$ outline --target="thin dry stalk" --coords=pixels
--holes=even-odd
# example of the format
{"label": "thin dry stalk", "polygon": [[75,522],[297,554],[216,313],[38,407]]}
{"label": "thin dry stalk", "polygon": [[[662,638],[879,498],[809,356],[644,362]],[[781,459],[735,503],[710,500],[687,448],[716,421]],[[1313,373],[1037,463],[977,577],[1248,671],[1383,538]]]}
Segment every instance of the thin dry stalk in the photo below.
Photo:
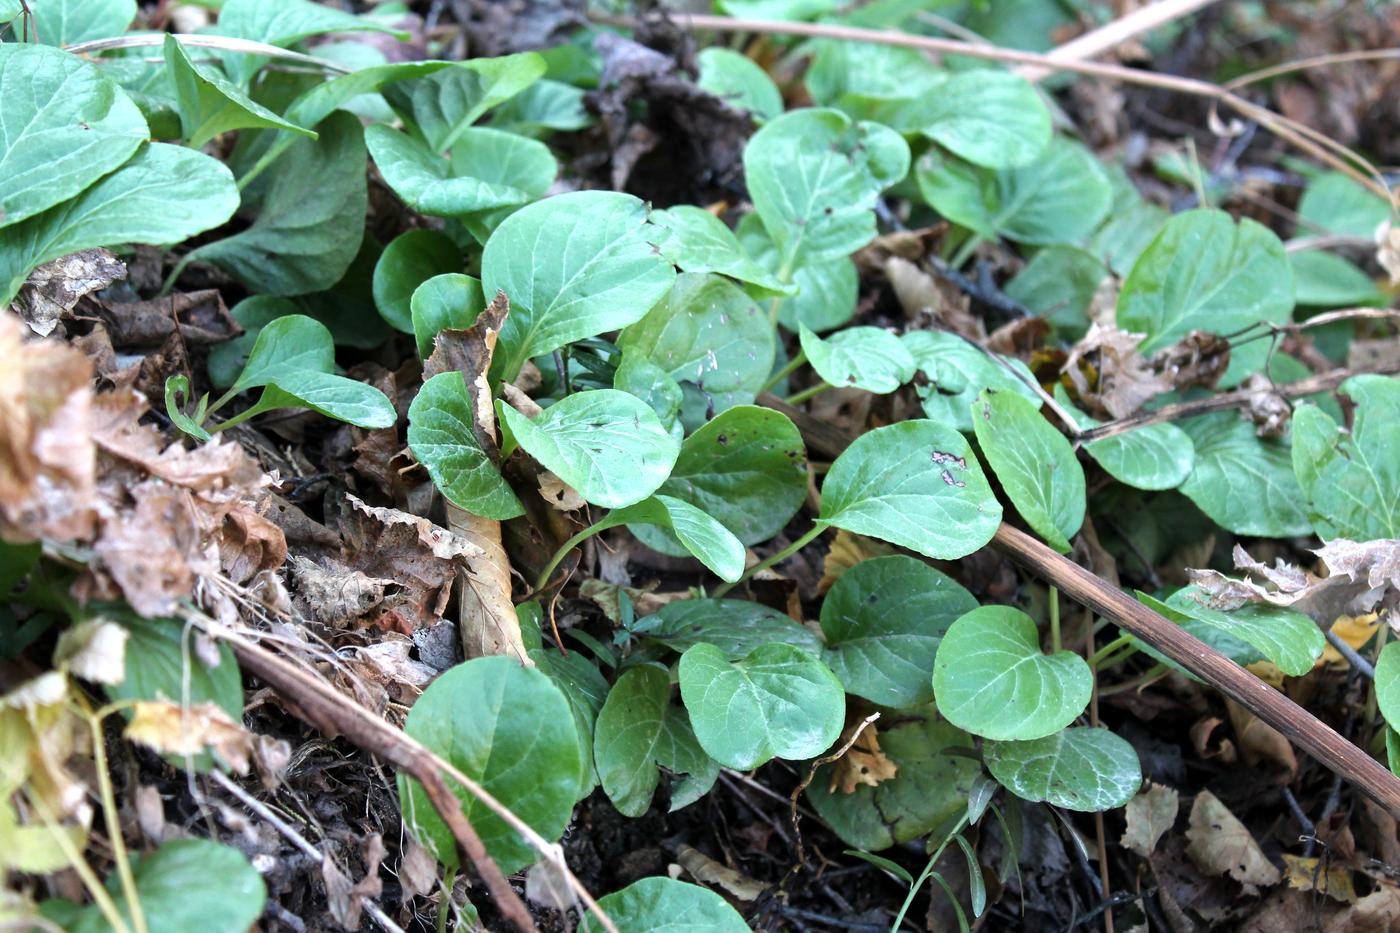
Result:
{"label": "thin dry stalk", "polygon": [[[1049,51],[1046,56],[1059,62],[1087,60],[1112,49],[1126,41],[1168,23],[1192,14],[1217,0],[1160,0],[1139,8],[1100,27],[1084,34]],[[1053,73],[1053,69],[1023,65],[1014,70],[1030,81],[1039,81]]]}

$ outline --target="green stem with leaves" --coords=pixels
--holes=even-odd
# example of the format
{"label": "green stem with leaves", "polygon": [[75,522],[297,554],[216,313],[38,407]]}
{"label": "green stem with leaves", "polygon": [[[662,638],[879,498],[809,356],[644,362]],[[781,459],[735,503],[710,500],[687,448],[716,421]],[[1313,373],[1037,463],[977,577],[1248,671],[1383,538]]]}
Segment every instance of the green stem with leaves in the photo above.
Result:
{"label": "green stem with leaves", "polygon": [[911,906],[915,897],[924,884],[934,872],[934,867],[950,842],[969,824],[965,813],[952,830],[944,838],[942,842],[932,854],[921,872],[912,885],[899,911],[891,925],[891,933],[897,933],[901,926],[907,913]]}
{"label": "green stem with leaves", "polygon": [[786,547],[751,567],[734,583],[726,583],[717,588],[710,594],[710,598],[720,598],[758,573],[787,559],[815,540],[827,527],[823,524],[817,524],[813,528]]}
{"label": "green stem with leaves", "polygon": [[551,558],[549,562],[537,578],[534,588],[534,593],[538,594],[546,588],[554,572],[569,553],[589,538],[606,529],[614,526],[616,522],[610,522],[608,518],[604,518],[582,530],[564,542]]}

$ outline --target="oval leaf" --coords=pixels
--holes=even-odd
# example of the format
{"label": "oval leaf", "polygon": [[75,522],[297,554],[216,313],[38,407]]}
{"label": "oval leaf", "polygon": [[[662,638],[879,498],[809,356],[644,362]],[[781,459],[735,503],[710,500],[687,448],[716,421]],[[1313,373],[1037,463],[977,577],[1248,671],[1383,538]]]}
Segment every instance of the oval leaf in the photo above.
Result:
{"label": "oval leaf", "polygon": [[1032,741],[988,741],[984,747],[985,763],[998,782],[1023,799],[1081,812],[1100,812],[1125,805],[1137,792],[1143,779],[1137,752],[1127,741],[1104,728],[1074,727]]}
{"label": "oval leaf", "polygon": [[462,372],[451,371],[437,374],[424,384],[410,406],[407,439],[414,456],[428,471],[435,485],[447,499],[468,512],[488,519],[505,520],[524,514],[524,508],[476,438],[471,401]]}
{"label": "oval leaf", "polygon": [[804,326],[799,325],[801,346],[814,370],[828,383],[837,387],[853,387],[879,394],[889,394],[913,378],[916,368],[914,359],[900,339],[884,329],[875,327],[858,327],[848,328],[823,339]]}
{"label": "oval leaf", "polygon": [[729,661],[743,658],[761,646],[773,643],[784,643],[818,655],[822,649],[822,641],[809,630],[786,615],[759,603],[743,600],[709,599],[685,599],[670,603],[638,622],[633,629],[635,633],[656,639],[675,651],[683,652],[698,644],[704,643],[717,647]]}
{"label": "oval leaf", "polygon": [[486,304],[480,282],[473,277],[458,273],[441,273],[425,280],[413,291],[409,301],[411,325],[420,358],[426,360],[433,352],[436,336],[445,329],[466,329],[474,324]]}
{"label": "oval leaf", "polygon": [[657,494],[608,516],[608,522],[653,525],[667,530],[680,542],[686,552],[694,556],[723,580],[736,583],[744,572],[745,548],[732,533],[709,514],[685,501],[664,495]]}
{"label": "oval leaf", "polygon": [[1291,676],[1301,676],[1309,672],[1323,652],[1326,642],[1322,631],[1310,617],[1299,612],[1264,603],[1249,603],[1228,612],[1208,606],[1209,597],[1195,585],[1178,590],[1165,603],[1185,616],[1223,631],[1255,648],[1283,672]]}
{"label": "oval leaf", "polygon": [[[719,895],[702,887],[664,877],[648,877],[635,882],[623,889],[600,899],[599,906],[620,930],[653,933],[686,933],[702,929],[708,933],[748,933],[749,928],[740,915]],[[579,928],[580,933],[602,933],[604,927],[589,913],[584,916]]]}
{"label": "oval leaf", "polygon": [[428,279],[440,274],[457,272],[463,265],[460,252],[451,239],[444,234],[434,230],[414,229],[397,236],[382,252],[373,272],[372,292],[376,308],[385,321],[401,332],[414,333],[410,302],[415,290]]}
{"label": "oval leaf", "polygon": [[916,365],[930,381],[931,385],[918,387],[925,415],[930,419],[966,432],[973,431],[972,403],[981,392],[991,389],[1001,392],[1015,392],[1034,402],[1037,398],[1033,389],[1034,377],[1020,360],[993,353],[954,333],[938,331],[910,331],[900,338],[913,357]]}
{"label": "oval leaf", "polygon": [[1258,438],[1253,423],[1234,412],[1220,412],[1188,420],[1181,425],[1193,442],[1195,453],[1194,469],[1179,489],[1211,519],[1233,534],[1269,537],[1282,537],[1307,534],[1311,526],[1303,505],[1304,499],[1296,478],[1289,449],[1276,440]]}

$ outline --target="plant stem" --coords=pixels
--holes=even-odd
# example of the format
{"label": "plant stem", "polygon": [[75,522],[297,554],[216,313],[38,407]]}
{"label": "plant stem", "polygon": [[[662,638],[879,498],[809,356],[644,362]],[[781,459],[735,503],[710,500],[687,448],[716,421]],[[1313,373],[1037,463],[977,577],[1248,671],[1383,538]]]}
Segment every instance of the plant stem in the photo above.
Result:
{"label": "plant stem", "polygon": [[582,530],[566,541],[555,553],[536,581],[534,588],[535,593],[543,592],[554,572],[568,553],[590,537],[611,526],[604,519]]}
{"label": "plant stem", "polygon": [[962,244],[949,263],[954,269],[960,269],[972,256],[984,240],[980,235],[974,234]]}
{"label": "plant stem", "polygon": [[92,734],[94,763],[105,823],[113,853],[115,865],[126,900],[135,933],[149,933],[124,841],[108,767],[104,737],[102,731],[102,718],[94,714],[86,702],[80,701],[79,708]]}
{"label": "plant stem", "polygon": [[769,391],[776,385],[806,362],[805,353],[799,350],[788,363],[770,377],[760,389],[758,395]]}
{"label": "plant stem", "polygon": [[446,869],[443,878],[443,897],[438,910],[436,921],[437,933],[446,933],[448,921],[448,916],[452,909],[451,900],[451,893],[455,882],[456,874],[455,869]]}
{"label": "plant stem", "polygon": [[795,405],[807,400],[833,387],[828,383],[822,382],[800,391],[790,396],[783,400],[786,404]]}
{"label": "plant stem", "polygon": [[1130,635],[1121,635],[1092,654],[1088,660],[1090,667],[1097,671],[1106,659],[1122,648],[1131,645],[1133,640]]}
{"label": "plant stem", "polygon": [[39,813],[44,825],[54,838],[56,844],[68,860],[107,922],[116,933],[132,933],[109,893],[77,849],[41,796],[36,795],[28,799]]}
{"label": "plant stem", "polygon": [[934,867],[949,843],[967,826],[967,818],[964,814],[952,831],[943,840],[937,849],[933,852],[921,873],[915,880],[890,928],[892,933],[897,933],[915,897],[925,882],[933,873]]}
{"label": "plant stem", "polygon": [[710,594],[710,598],[718,598],[723,596],[740,584],[748,580],[758,573],[781,562],[796,553],[816,539],[827,527],[823,524],[816,524],[811,530],[800,537],[787,547],[779,551],[749,568],[736,582],[723,584]]}
{"label": "plant stem", "polygon": [[1048,589],[1049,611],[1049,616],[1052,651],[1059,652],[1062,647],[1058,590],[1056,586],[1050,585]]}

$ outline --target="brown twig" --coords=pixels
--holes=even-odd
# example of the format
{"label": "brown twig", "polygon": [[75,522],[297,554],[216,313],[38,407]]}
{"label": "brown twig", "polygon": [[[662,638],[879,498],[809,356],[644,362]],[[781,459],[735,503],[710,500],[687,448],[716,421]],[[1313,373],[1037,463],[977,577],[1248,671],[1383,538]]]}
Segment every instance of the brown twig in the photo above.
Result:
{"label": "brown twig", "polygon": [[[1109,50],[1130,39],[1180,18],[1187,16],[1210,4],[1216,0],[1159,0],[1139,8],[1100,27],[1075,38],[1049,51],[1047,57],[1059,62],[1089,59]],[[1022,65],[1017,72],[1029,80],[1038,81],[1052,73],[1052,69]]]}
{"label": "brown twig", "polygon": [[796,786],[789,797],[790,809],[790,818],[796,842],[797,868],[805,864],[805,854],[800,827],[798,799],[801,794],[811,783],[819,767],[836,761],[846,754],[854,745],[867,728],[880,718],[880,712],[874,712],[866,717],[852,733],[848,740],[834,751],[815,760],[811,764],[804,779]]}
{"label": "brown twig", "polygon": [[[1235,700],[1394,815],[1400,818],[1400,778],[1296,703],[1147,606],[1023,532],[1002,523],[991,544],[1026,569],[1055,586],[1068,597],[1107,618]],[[855,438],[803,411],[763,395],[758,402],[788,415],[801,432],[810,450],[835,460]]]}

